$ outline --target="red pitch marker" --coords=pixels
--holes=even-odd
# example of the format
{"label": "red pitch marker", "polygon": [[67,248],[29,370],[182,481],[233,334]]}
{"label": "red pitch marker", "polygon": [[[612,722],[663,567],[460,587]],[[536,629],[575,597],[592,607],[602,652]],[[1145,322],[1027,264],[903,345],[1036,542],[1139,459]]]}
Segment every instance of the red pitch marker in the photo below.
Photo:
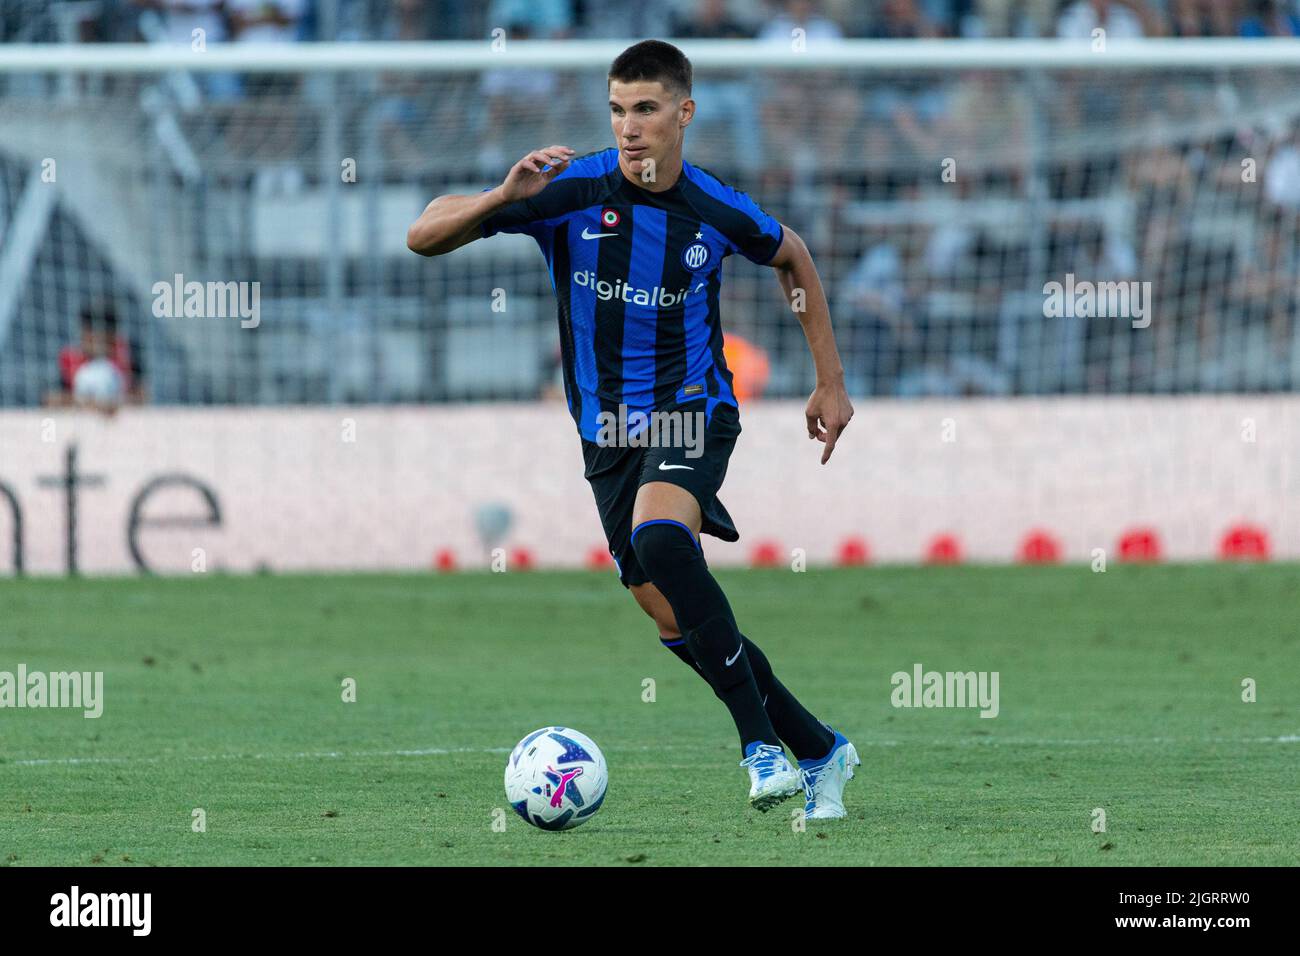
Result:
{"label": "red pitch marker", "polygon": [[857,566],[869,563],[870,557],[868,543],[863,537],[851,536],[842,541],[837,552],[837,564],[841,566]]}
{"label": "red pitch marker", "polygon": [[1035,564],[1040,563],[1054,563],[1060,561],[1061,551],[1061,546],[1058,540],[1048,532],[1043,530],[1035,530],[1028,533],[1022,541],[1019,550],[1019,560],[1023,563]]}
{"label": "red pitch marker", "polygon": [[588,552],[586,564],[589,569],[594,570],[604,570],[613,566],[613,559],[609,552],[606,548],[599,546],[593,546]]}
{"label": "red pitch marker", "polygon": [[1152,528],[1136,528],[1128,531],[1121,536],[1118,547],[1120,560],[1132,562],[1156,562],[1161,559],[1162,549],[1158,533]]}
{"label": "red pitch marker", "polygon": [[519,547],[512,550],[509,554],[508,567],[518,570],[531,570],[534,566],[534,557],[532,551],[525,547]]}
{"label": "red pitch marker", "polygon": [[955,535],[947,534],[939,534],[932,539],[927,548],[926,559],[927,563],[936,564],[958,564],[963,560],[962,550],[960,541]]}
{"label": "red pitch marker", "polygon": [[457,568],[457,564],[454,551],[450,549],[441,549],[436,552],[434,559],[434,566],[437,571],[442,572],[454,572]]}
{"label": "red pitch marker", "polygon": [[1267,531],[1257,526],[1244,523],[1229,527],[1221,540],[1219,554],[1221,560],[1251,560],[1264,561],[1269,559],[1271,549]]}
{"label": "red pitch marker", "polygon": [[777,542],[766,540],[757,543],[753,548],[750,555],[751,567],[775,567],[781,563],[781,552]]}

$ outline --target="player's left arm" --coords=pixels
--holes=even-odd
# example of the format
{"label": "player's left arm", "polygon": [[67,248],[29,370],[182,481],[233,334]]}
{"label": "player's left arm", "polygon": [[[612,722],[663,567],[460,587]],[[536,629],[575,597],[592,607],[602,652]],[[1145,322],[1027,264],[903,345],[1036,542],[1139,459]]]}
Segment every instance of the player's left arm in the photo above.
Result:
{"label": "player's left arm", "polygon": [[783,238],[776,254],[768,263],[776,270],[779,282],[793,310],[799,318],[813,358],[816,376],[815,388],[805,408],[806,423],[809,439],[816,438],[825,444],[820,462],[824,465],[829,459],[841,434],[853,415],[853,408],[845,388],[843,368],[834,338],[828,304],[817,269],[803,240],[789,226],[782,226]]}

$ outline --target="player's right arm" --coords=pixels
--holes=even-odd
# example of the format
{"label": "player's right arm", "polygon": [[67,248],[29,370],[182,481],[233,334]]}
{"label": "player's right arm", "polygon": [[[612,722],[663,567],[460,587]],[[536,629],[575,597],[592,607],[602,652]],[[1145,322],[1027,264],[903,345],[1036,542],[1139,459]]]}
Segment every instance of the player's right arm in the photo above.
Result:
{"label": "player's right arm", "polygon": [[575,152],[572,148],[557,145],[529,153],[513,166],[502,183],[493,189],[473,195],[443,195],[432,201],[417,220],[407,229],[407,247],[422,256],[434,256],[448,253],[481,237],[482,222],[505,206],[537,195],[555,177],[566,169]]}

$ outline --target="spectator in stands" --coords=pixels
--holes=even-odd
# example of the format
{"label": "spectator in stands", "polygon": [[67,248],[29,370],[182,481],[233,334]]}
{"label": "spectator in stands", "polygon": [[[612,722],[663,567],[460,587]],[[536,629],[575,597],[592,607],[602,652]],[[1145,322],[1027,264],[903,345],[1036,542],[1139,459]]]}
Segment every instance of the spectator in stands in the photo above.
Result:
{"label": "spectator in stands", "polygon": [[915,0],[883,0],[876,15],[868,29],[867,37],[874,39],[918,39],[939,37],[940,31],[938,27],[923,15]]}
{"label": "spectator in stands", "polygon": [[1173,134],[1162,114],[1153,114],[1146,123],[1152,134],[1152,146],[1129,157],[1128,186],[1137,201],[1136,226],[1139,242],[1138,256],[1145,272],[1164,260],[1166,247],[1180,238],[1186,222],[1186,214],[1194,198],[1194,179],[1192,171],[1181,149],[1169,141]]}
{"label": "spectator in stands", "polygon": [[1300,211],[1300,125],[1288,132],[1283,128],[1276,137],[1277,141],[1271,148],[1270,155],[1263,165],[1263,184],[1265,197],[1270,205],[1295,213]]}
{"label": "spectator in stands", "polygon": [[[762,97],[758,87],[737,71],[708,70],[695,73],[693,95],[699,107],[692,125],[695,149],[701,152],[697,162],[706,165],[711,162],[726,164],[733,163],[742,171],[753,172],[762,164],[760,135],[751,115],[752,105]],[[754,29],[730,16],[725,0],[700,0],[693,6],[691,17],[674,20],[673,34],[675,38],[706,40],[736,40],[754,38]],[[723,126],[730,131],[730,145],[720,157],[707,155],[711,140],[710,131]]]}
{"label": "spectator in stands", "polygon": [[[378,95],[374,98],[370,121],[379,125],[381,148],[395,162],[408,166],[428,160],[428,152],[419,142],[419,132],[430,125],[432,110],[438,107],[425,99],[429,92],[428,78],[414,73],[381,73],[377,79]],[[388,42],[414,42],[427,41],[434,35],[433,4],[427,0],[389,0],[385,17],[379,32],[379,39]]]}
{"label": "spectator in stands", "polygon": [[[912,150],[906,161],[927,164],[953,154],[952,142],[941,143],[938,130],[949,111],[949,88],[960,89],[960,84],[950,84],[946,78],[920,76],[891,82],[870,81],[870,94],[866,97],[867,113],[871,125],[888,130],[890,141]],[[867,30],[867,37],[875,39],[914,39],[933,38],[941,35],[938,26],[925,16],[915,0],[885,0]]]}
{"label": "spectator in stands", "polygon": [[615,38],[668,36],[671,32],[673,21],[681,5],[673,0],[635,0],[635,2],[617,3],[588,2],[582,5],[586,20],[581,25],[581,35],[591,38]]}
{"label": "spectator in stands", "polygon": [[1057,37],[1064,39],[1091,40],[1094,29],[1103,29],[1108,40],[1140,39],[1145,36],[1162,36],[1163,28],[1161,20],[1142,0],[1076,0],[1061,13],[1057,23]]}
{"label": "spectator in stands", "polygon": [[[1001,195],[1027,195],[1032,161],[1029,127],[1035,112],[1035,105],[1025,85],[1003,71],[979,70],[960,74],[947,102],[939,124],[941,143],[946,140],[951,151],[953,142],[960,144],[961,154],[975,160],[966,164],[965,175],[957,173],[965,189],[985,198]],[[951,154],[936,148],[933,159]]]}
{"label": "spectator in stands", "polygon": [[[861,106],[857,91],[845,81],[843,74],[834,72],[801,72],[794,74],[776,74],[763,77],[761,97],[766,156],[781,158],[800,175],[810,175],[826,156],[842,157],[847,136],[858,124]],[[759,40],[790,49],[797,41],[812,50],[819,44],[839,42],[844,34],[838,24],[820,14],[814,0],[786,0],[780,13],[759,32]]]}
{"label": "spectator in stands", "polygon": [[997,38],[1014,36],[1031,38],[1047,36],[1054,32],[1053,20],[1058,5],[1057,0],[973,0],[974,12],[967,12],[965,16],[958,15],[955,31],[957,35],[974,38],[982,37]]}
{"label": "spectator in stands", "polygon": [[1023,85],[999,71],[982,70],[959,73],[945,85],[920,85],[913,89],[897,86],[878,88],[870,101],[874,116],[893,125],[895,147],[910,146],[913,160],[929,170],[941,171],[946,160],[955,160],[956,189],[964,196],[974,177],[982,199],[997,194],[1022,194],[1029,175],[1030,153],[1027,125],[1034,107]]}
{"label": "spectator in stands", "polygon": [[1270,351],[1283,366],[1274,380],[1284,387],[1289,378],[1287,364],[1300,360],[1300,327],[1297,323],[1300,301],[1296,278],[1300,273],[1300,244],[1297,240],[1297,217],[1294,213],[1276,207],[1264,216],[1256,235],[1260,247],[1255,255],[1246,257],[1233,290],[1233,312],[1241,315],[1246,324],[1266,324],[1270,331]]}
{"label": "spectator in stands", "polygon": [[418,42],[430,40],[434,35],[434,23],[432,17],[433,5],[426,0],[390,0],[378,36],[381,41],[410,42]]}
{"label": "spectator in stands", "polygon": [[[98,0],[94,3],[83,0],[46,0],[46,10],[54,28],[53,41],[67,43],[130,42],[135,39],[135,24],[126,0]],[[7,42],[12,31],[4,29],[8,21],[13,21],[26,42],[41,42],[48,38],[40,31],[30,30],[30,24],[25,22],[24,14],[31,15],[24,7],[22,0],[0,0],[0,42]],[[39,10],[42,4],[28,1],[27,7]]]}
{"label": "spectator in stands", "polygon": [[[807,33],[808,39],[827,38],[820,30],[829,23],[843,36],[913,37],[917,36],[1090,38],[1092,29],[1101,27],[1114,39],[1169,34],[1176,37],[1248,36],[1300,37],[1300,18],[1295,0],[819,0],[825,14],[814,18],[817,27]],[[481,7],[458,0],[426,0],[427,25],[418,32],[418,39],[471,39],[512,23],[529,22],[531,35],[541,38],[670,35],[687,37],[673,28],[689,20],[697,0],[649,0],[613,5],[580,0],[495,0]],[[136,19],[124,10],[133,6],[163,13],[167,42],[190,44],[194,28],[202,28],[207,42],[221,42],[229,37],[222,16],[238,7],[253,8],[257,20],[268,10],[270,26],[286,26],[281,0],[68,0],[56,7],[48,29],[24,32],[21,17],[16,31],[0,17],[0,43],[20,31],[27,39],[90,42],[129,40]],[[294,18],[300,38],[352,40],[385,39],[379,24],[386,0],[339,0],[334,37],[317,36],[320,0],[294,0],[303,11]],[[758,14],[772,0],[726,0],[732,15]],[[773,21],[783,38],[793,19],[786,10]]]}
{"label": "spectator in stands", "polygon": [[[240,94],[226,97],[232,118],[224,130],[226,144],[231,153],[258,161],[254,176],[254,191],[261,196],[298,193],[304,187],[306,179],[302,166],[302,124],[290,121],[290,113],[298,108],[290,102],[302,85],[302,75],[293,73],[273,74],[254,73],[233,77]],[[296,42],[300,36],[308,0],[223,0],[231,28],[232,43],[242,45]]]}
{"label": "spectator in stands", "polygon": [[[163,33],[158,39],[164,42],[180,45],[191,46],[200,38],[207,47],[225,41],[228,37],[225,15],[226,0],[131,0],[140,9],[156,11],[161,17]],[[155,39],[146,35],[146,39]]]}
{"label": "spectator in stands", "polygon": [[[232,41],[236,44],[262,44],[295,42],[299,39],[307,0],[224,0],[232,29]],[[300,77],[289,74],[253,74],[245,78],[247,92],[254,96],[288,96],[298,88]]]}
{"label": "spectator in stands", "polygon": [[[524,66],[492,69],[483,72],[479,84],[480,93],[486,98],[486,107],[476,118],[481,124],[478,134],[480,145],[477,160],[482,174],[489,177],[501,175],[510,165],[510,154],[516,150],[508,150],[502,136],[509,134],[517,140],[542,138],[548,128],[548,118],[561,91],[560,77],[552,70]],[[506,42],[536,39],[532,26],[527,20],[508,25]],[[549,15],[538,22],[550,21]]]}
{"label": "spectator in stands", "polygon": [[[229,38],[227,19],[226,0],[130,0],[143,11],[139,21],[140,32],[147,42],[172,44],[207,49],[224,42]],[[205,72],[197,76],[197,81],[207,97],[218,102],[237,100],[243,95],[240,75],[223,72]]]}
{"label": "spectator in stands", "polygon": [[[866,36],[874,11],[875,2],[862,2],[862,0],[820,0],[824,16],[838,26],[845,37],[861,38]],[[928,3],[946,3],[950,0],[924,0]]]}
{"label": "spectator in stands", "polygon": [[1279,37],[1300,37],[1300,18],[1293,12],[1288,10],[1284,0],[1250,0],[1249,6],[1252,12],[1241,21],[1239,32],[1241,37],[1250,38]]}
{"label": "spectator in stands", "polygon": [[1188,149],[1168,117],[1155,110],[1142,122],[1152,145],[1128,158],[1128,185],[1136,199],[1136,226],[1140,279],[1152,281],[1155,320],[1147,331],[1133,340],[1138,379],[1159,390],[1196,387],[1197,368],[1185,359],[1212,330],[1216,301],[1232,272],[1226,270],[1221,249],[1208,237],[1196,235],[1192,229],[1197,177],[1188,157]]}
{"label": "spectator in stands", "polygon": [[302,19],[306,11],[306,0],[225,0],[226,9],[230,18],[234,43],[287,43],[299,40]]}
{"label": "spectator in stands", "polygon": [[[1131,323],[1108,317],[1093,317],[1066,321],[1058,327],[1062,358],[1061,365],[1069,390],[1081,389],[1090,392],[1121,390],[1132,377],[1126,365],[1133,352],[1132,341],[1135,336],[1145,334],[1145,330],[1134,330]],[[1058,279],[1072,273],[1077,280],[1095,283],[1138,280],[1136,253],[1129,243],[1093,218],[1076,221],[1064,220],[1053,223],[1049,243],[1049,273]]]}
{"label": "spectator in stands", "polygon": [[134,356],[126,338],[119,333],[117,318],[111,305],[97,304],[84,307],[80,314],[80,344],[63,348],[58,357],[60,389],[47,394],[45,404],[58,407],[74,406],[92,408],[111,414],[122,404],[142,404],[147,400],[142,381],[142,366]]}
{"label": "spectator in stands", "polygon": [[1187,38],[1230,36],[1236,32],[1234,17],[1234,4],[1207,0],[1169,0],[1168,14],[1170,35],[1174,37]]}
{"label": "spectator in stands", "polygon": [[781,11],[760,32],[758,39],[789,44],[796,35],[796,30],[802,31],[802,36],[810,43],[820,41],[837,41],[843,38],[843,31],[837,23],[817,12],[818,4],[813,0],[785,0]]}
{"label": "spectator in stands", "polygon": [[1238,33],[1240,16],[1243,10],[1248,4],[1250,0],[1232,0],[1232,2],[1218,2],[1218,0],[1202,0],[1203,5],[1207,10],[1213,24],[1213,36],[1232,37]]}
{"label": "spectator in stands", "polygon": [[506,29],[508,38],[515,34],[520,38],[559,39],[571,36],[574,29],[573,9],[570,0],[492,0],[488,8],[488,30]]}
{"label": "spectator in stands", "polygon": [[916,321],[922,307],[919,281],[924,271],[922,256],[925,241],[922,227],[912,224],[899,231],[877,226],[869,229],[865,242],[866,249],[837,287],[834,307],[837,315],[842,315],[846,332],[845,359],[846,386],[851,395],[886,395],[894,393],[903,363],[903,354],[915,355],[921,346]]}
{"label": "spectator in stands", "polygon": [[688,16],[683,16],[681,9],[673,20],[672,35],[680,39],[748,39],[754,37],[754,31],[747,25],[731,16],[726,0],[697,0]]}

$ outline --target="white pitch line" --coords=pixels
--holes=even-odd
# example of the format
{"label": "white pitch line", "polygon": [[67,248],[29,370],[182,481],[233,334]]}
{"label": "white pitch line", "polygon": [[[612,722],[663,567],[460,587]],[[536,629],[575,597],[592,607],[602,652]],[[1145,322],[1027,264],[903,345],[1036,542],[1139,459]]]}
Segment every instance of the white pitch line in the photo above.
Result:
{"label": "white pitch line", "polygon": [[[106,764],[153,763],[196,761],[344,759],[437,756],[466,753],[479,755],[510,753],[511,747],[479,748],[461,747],[349,752],[339,751],[325,751],[272,754],[263,753],[187,754],[160,756],[75,757],[23,759],[0,762],[0,766],[60,766]],[[860,747],[938,747],[958,745],[1043,747],[1148,745],[1155,744],[1205,745],[1210,744],[1300,744],[1300,733],[1271,737],[1237,738],[1175,738],[1171,737],[1139,738],[1043,739],[983,737],[912,741],[892,740],[866,740],[854,742]],[[644,746],[636,749],[647,751],[660,748]]]}
{"label": "white pitch line", "polygon": [[411,757],[445,755],[460,753],[488,754],[493,753],[510,753],[512,748],[427,748],[425,749],[347,752],[337,751],[299,752],[282,754],[248,753],[236,753],[200,755],[185,754],[154,756],[80,757],[27,759],[8,761],[9,765],[32,766],[179,762],[184,761],[267,760],[326,759],[384,757]]}

